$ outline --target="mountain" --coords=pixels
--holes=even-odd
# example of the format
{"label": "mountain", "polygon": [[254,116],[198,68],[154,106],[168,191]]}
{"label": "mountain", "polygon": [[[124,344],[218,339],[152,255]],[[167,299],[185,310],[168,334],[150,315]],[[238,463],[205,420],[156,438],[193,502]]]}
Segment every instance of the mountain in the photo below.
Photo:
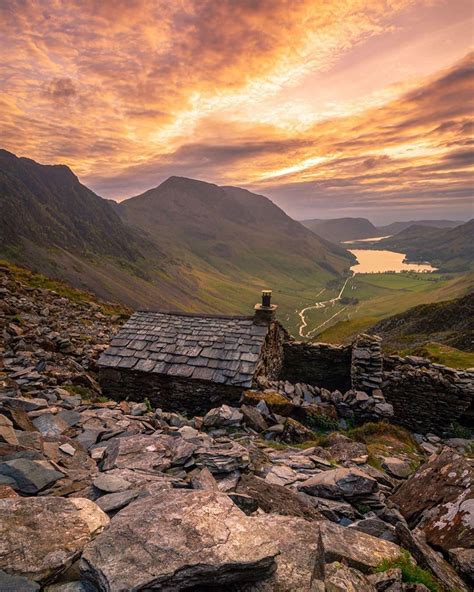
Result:
{"label": "mountain", "polygon": [[241,280],[249,276],[258,277],[273,284],[277,276],[309,281],[317,276],[328,279],[348,270],[353,258],[342,248],[318,237],[288,216],[267,198],[236,187],[222,187],[209,183],[181,177],[171,177],[157,187],[120,203],[119,210],[124,222],[146,232],[153,240],[156,236],[165,252],[172,250],[175,257],[191,263],[198,269],[226,275]]}
{"label": "mountain", "polygon": [[417,220],[415,221],[406,221],[394,222],[388,225],[376,227],[381,236],[394,235],[414,225],[419,226],[428,226],[434,228],[454,228],[464,223],[462,221],[444,220]]}
{"label": "mountain", "polygon": [[[469,366],[473,366],[474,360],[474,307],[474,291],[462,297],[446,301],[415,306],[400,314],[384,319],[369,329],[369,332],[382,336],[385,349],[397,351],[410,349],[419,354],[430,355],[454,355],[456,351],[450,348],[455,348],[462,351],[457,353],[457,357],[469,359]],[[469,358],[462,352],[471,352]],[[440,344],[450,347],[446,348],[440,348]]]}
{"label": "mountain", "polygon": [[130,262],[138,256],[138,239],[124,224],[107,201],[99,197],[81,183],[68,167],[60,165],[50,166],[41,165],[27,158],[18,158],[5,150],[0,150],[0,198],[2,206],[0,216],[0,245],[3,249],[8,245],[16,244],[20,240],[31,242],[38,246],[45,247],[61,246],[78,254],[97,253],[113,256],[119,255]]}
{"label": "mountain", "polygon": [[345,241],[369,238],[380,236],[380,232],[368,219],[362,218],[337,218],[335,219],[314,219],[300,221],[304,226],[325,239],[336,243],[338,242]]}
{"label": "mountain", "polygon": [[327,282],[337,280],[351,265],[352,257],[347,251],[318,237],[290,218],[268,199],[237,188],[223,188],[189,179],[170,178],[157,188],[120,205],[101,198],[81,183],[66,166],[46,166],[1,150],[0,158],[0,257],[29,267],[97,294],[102,298],[122,302],[134,308],[154,308],[210,312],[248,312],[259,297],[259,290],[269,287],[280,293],[278,300],[288,315],[293,313],[302,298]]}
{"label": "mountain", "polygon": [[466,223],[451,229],[443,229],[414,225],[395,235],[380,241],[370,248],[385,249],[406,253],[408,261],[428,261],[442,271],[453,272],[468,271],[474,267],[474,218]]}

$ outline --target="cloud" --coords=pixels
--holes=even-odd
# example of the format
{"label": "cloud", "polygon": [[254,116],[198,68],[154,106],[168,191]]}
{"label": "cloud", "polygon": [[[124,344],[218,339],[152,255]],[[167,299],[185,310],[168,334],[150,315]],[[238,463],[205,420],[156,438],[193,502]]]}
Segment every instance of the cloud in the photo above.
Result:
{"label": "cloud", "polygon": [[[4,30],[0,40],[0,131],[3,147],[43,162],[65,162],[99,194],[120,199],[155,186],[172,174],[196,177],[223,184],[239,184],[268,194],[295,216],[318,215],[319,209],[388,209],[393,203],[410,204],[420,195],[420,203],[430,203],[430,195],[446,208],[450,200],[467,200],[469,158],[466,153],[471,143],[472,54],[434,77],[435,66],[426,55],[423,66],[430,74],[416,77],[405,62],[396,73],[396,34],[414,21],[425,36],[436,38],[451,13],[441,1],[389,0],[383,3],[360,0],[211,0],[170,2],[163,0],[73,0],[66,3],[43,0],[14,0],[0,4],[0,18]],[[373,39],[377,40],[377,55],[389,46],[392,79],[383,74],[384,84],[369,96],[361,95],[360,71],[351,57],[368,53]],[[335,100],[323,82],[336,80],[340,99]],[[467,11],[464,0],[456,0],[459,15]],[[373,57],[370,64],[376,69],[384,66]]]}

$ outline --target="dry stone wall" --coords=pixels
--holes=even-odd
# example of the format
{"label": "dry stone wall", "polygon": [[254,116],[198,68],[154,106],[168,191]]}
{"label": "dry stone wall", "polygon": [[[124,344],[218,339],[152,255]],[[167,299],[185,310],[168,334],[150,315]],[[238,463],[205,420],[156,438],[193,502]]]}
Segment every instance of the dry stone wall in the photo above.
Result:
{"label": "dry stone wall", "polygon": [[412,430],[419,433],[433,432],[441,434],[450,432],[454,423],[461,423],[468,425],[472,418],[474,403],[474,372],[460,371],[437,364],[432,363],[428,360],[413,356],[404,358],[397,356],[389,356],[384,358],[384,367],[382,387],[385,399],[394,406],[394,420]]}
{"label": "dry stone wall", "polygon": [[336,389],[344,392],[351,388],[351,346],[334,345],[323,343],[312,343],[293,341],[286,341],[284,345],[284,361],[280,378],[291,383],[302,383],[325,388],[331,391]]}

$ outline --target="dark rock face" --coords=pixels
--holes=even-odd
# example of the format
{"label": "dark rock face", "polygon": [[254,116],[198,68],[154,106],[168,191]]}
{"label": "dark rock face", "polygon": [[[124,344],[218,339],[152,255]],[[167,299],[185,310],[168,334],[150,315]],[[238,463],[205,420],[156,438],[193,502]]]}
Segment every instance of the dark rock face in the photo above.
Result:
{"label": "dark rock face", "polygon": [[232,582],[255,581],[270,575],[275,568],[275,558],[279,551],[268,534],[235,506],[227,496],[211,491],[182,491],[174,490],[151,496],[133,503],[116,515],[109,527],[96,542],[86,546],[81,561],[81,570],[84,578],[102,592],[117,592],[153,588],[165,591],[178,591],[194,586],[214,585],[224,587]]}
{"label": "dark rock face", "polygon": [[427,542],[446,552],[453,548],[460,547],[468,549],[474,547],[474,472],[469,462],[461,455],[448,448],[444,448],[440,453],[432,457],[413,474],[408,480],[404,482],[390,500],[397,505],[411,527],[417,527],[424,532]]}

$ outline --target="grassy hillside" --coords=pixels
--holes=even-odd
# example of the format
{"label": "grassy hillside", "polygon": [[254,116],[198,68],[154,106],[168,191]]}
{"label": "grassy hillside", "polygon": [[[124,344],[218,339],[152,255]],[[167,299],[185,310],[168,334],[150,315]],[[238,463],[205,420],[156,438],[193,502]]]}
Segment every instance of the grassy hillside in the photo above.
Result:
{"label": "grassy hillside", "polygon": [[383,226],[378,226],[377,228],[380,232],[380,236],[394,235],[412,226],[426,226],[434,228],[454,228],[462,224],[462,221],[444,220],[416,220],[412,221],[404,221],[396,222]]}
{"label": "grassy hillside", "polygon": [[434,303],[457,297],[462,297],[474,289],[474,274],[428,274],[411,272],[398,274],[356,274],[349,282],[344,293],[348,297],[353,298],[356,302],[348,304],[340,301],[330,306],[313,310],[307,315],[310,327],[315,327],[334,318],[309,337],[319,341],[326,341],[334,343],[349,342],[357,333],[366,331],[378,322],[395,314],[403,312],[422,303]]}
{"label": "grassy hillside", "polygon": [[406,253],[407,260],[412,262],[427,261],[444,272],[459,272],[471,270],[474,266],[474,219],[453,229],[443,229],[420,226],[412,226],[393,236],[380,241],[375,245],[368,245],[367,248],[386,249]]}
{"label": "grassy hillside", "polygon": [[[353,257],[343,249],[320,239],[289,217],[267,199],[237,188],[222,188],[197,181],[171,179],[158,188],[121,206],[99,197],[82,184],[68,168],[63,166],[45,166],[3,151],[0,156],[0,257],[70,283],[78,288],[94,292],[104,299],[123,302],[134,308],[142,308],[231,313],[248,313],[259,298],[260,289],[271,287],[275,292],[283,315],[292,316],[302,300],[349,269]],[[141,222],[134,219],[136,204]],[[155,200],[158,192],[162,202]]]}
{"label": "grassy hillside", "polygon": [[315,233],[324,238],[335,243],[343,241],[362,239],[381,236],[378,229],[368,220],[364,218],[339,218],[335,219],[326,219],[328,220],[318,219],[304,220],[300,223]]}

